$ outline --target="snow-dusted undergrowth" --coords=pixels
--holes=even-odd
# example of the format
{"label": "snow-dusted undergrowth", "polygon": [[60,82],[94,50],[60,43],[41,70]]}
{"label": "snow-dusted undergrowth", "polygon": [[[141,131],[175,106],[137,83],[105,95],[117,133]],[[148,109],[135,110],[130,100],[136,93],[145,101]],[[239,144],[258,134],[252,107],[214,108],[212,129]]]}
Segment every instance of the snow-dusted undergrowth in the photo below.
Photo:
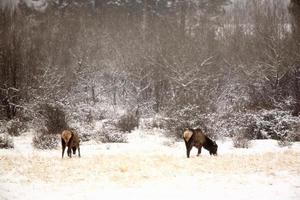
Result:
{"label": "snow-dusted undergrowth", "polygon": [[90,199],[109,198],[115,199],[119,198],[134,199],[160,199],[171,198],[175,199],[194,198],[225,199],[300,199],[300,143],[295,143],[289,147],[278,147],[277,141],[269,140],[252,141],[249,149],[234,149],[231,140],[227,139],[218,142],[219,146],[219,155],[215,157],[210,157],[205,149],[200,157],[196,157],[196,149],[192,150],[192,158],[186,159],[184,142],[176,142],[164,137],[160,129],[152,130],[137,130],[128,135],[128,143],[122,144],[114,143],[98,144],[90,141],[81,145],[82,158],[75,157],[71,159],[67,158],[61,159],[61,152],[59,148],[55,150],[36,150],[32,148],[31,143],[32,134],[29,133],[15,138],[15,150],[0,149],[0,199]]}

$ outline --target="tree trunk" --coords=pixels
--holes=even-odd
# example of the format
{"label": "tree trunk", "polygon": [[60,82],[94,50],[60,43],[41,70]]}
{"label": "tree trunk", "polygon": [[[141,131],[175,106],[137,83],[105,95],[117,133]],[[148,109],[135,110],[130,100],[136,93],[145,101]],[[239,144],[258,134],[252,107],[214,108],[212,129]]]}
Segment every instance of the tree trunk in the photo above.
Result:
{"label": "tree trunk", "polygon": [[180,37],[183,38],[184,38],[185,34],[186,25],[186,21],[187,7],[187,2],[184,0],[182,0],[180,3]]}
{"label": "tree trunk", "polygon": [[93,103],[95,106],[96,102],[96,98],[95,91],[95,86],[94,84],[91,88],[92,98]]}
{"label": "tree trunk", "polygon": [[295,100],[295,104],[294,109],[292,113],[293,116],[299,116],[300,110],[300,93],[298,80],[300,79],[300,66],[299,66],[295,69],[294,80],[294,86]]}
{"label": "tree trunk", "polygon": [[293,21],[292,22],[293,34],[295,38],[299,43],[300,41],[300,0],[291,0],[290,3],[289,7],[289,11],[292,16]]}
{"label": "tree trunk", "polygon": [[148,0],[144,0],[143,12],[142,17],[142,22],[141,27],[142,25],[142,30],[143,40],[146,41],[147,37],[148,27],[147,29],[148,25],[149,12],[148,10],[149,4]]}

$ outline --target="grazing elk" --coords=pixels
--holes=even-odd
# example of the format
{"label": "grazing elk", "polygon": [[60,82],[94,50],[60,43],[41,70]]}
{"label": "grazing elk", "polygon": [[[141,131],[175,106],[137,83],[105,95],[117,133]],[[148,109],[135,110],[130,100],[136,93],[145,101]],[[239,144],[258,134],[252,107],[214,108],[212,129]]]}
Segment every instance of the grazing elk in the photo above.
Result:
{"label": "grazing elk", "polygon": [[67,155],[71,158],[72,156],[71,157],[72,152],[71,152],[72,150],[74,155],[75,154],[77,149],[78,149],[78,155],[80,158],[80,145],[79,147],[80,140],[78,134],[73,131],[68,130],[64,130],[61,135],[62,149],[62,159],[64,155],[65,148],[68,147],[67,151]]}
{"label": "grazing elk", "polygon": [[201,148],[203,147],[207,150],[209,151],[210,155],[217,155],[217,153],[218,145],[213,141],[205,135],[203,133],[201,129],[194,129],[186,128],[183,132],[183,138],[185,142],[187,154],[187,158],[191,157],[190,156],[190,152],[193,146],[197,148],[198,148],[198,152],[197,156],[199,156],[201,153]]}

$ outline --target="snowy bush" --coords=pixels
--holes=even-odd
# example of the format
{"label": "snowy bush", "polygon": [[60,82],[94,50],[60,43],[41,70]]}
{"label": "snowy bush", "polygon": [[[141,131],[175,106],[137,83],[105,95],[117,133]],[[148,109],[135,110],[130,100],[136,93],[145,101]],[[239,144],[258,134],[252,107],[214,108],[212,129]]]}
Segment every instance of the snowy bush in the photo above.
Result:
{"label": "snowy bush", "polygon": [[258,134],[265,138],[269,138],[284,141],[297,141],[299,138],[299,127],[300,121],[299,117],[290,116],[292,115],[287,111],[273,110],[269,110],[271,111],[263,111],[257,116],[257,120],[255,126],[256,126],[254,131]]}
{"label": "snowy bush", "polygon": [[114,142],[122,143],[127,142],[126,132],[121,132],[117,126],[116,125],[118,121],[117,120],[109,119],[103,119],[105,120],[95,121],[91,124],[83,123],[70,123],[71,126],[80,136],[81,141],[87,141],[92,140],[99,141],[103,143]]}
{"label": "snowy bush", "polygon": [[186,121],[183,120],[181,121],[174,119],[170,119],[172,118],[168,119],[167,120],[167,132],[168,136],[173,137],[177,139],[183,138],[182,137],[182,132],[186,127],[190,127],[190,124]]}
{"label": "snowy bush", "polygon": [[278,140],[278,144],[280,147],[291,146],[292,144],[292,142],[288,140]]}
{"label": "snowy bush", "polygon": [[71,131],[76,132],[79,136],[81,141],[84,142],[88,141],[92,139],[93,127],[89,125],[84,124],[80,125],[82,124],[76,124],[75,126],[73,123],[70,129]]}
{"label": "snowy bush", "polygon": [[14,148],[13,140],[12,139],[9,135],[5,134],[2,134],[1,132],[0,137],[0,148],[4,148],[6,149],[10,148]]}
{"label": "snowy bush", "polygon": [[162,118],[157,117],[153,118],[152,124],[152,128],[156,128],[163,129],[166,127],[166,123],[164,119]]}
{"label": "snowy bush", "polygon": [[163,116],[155,115],[154,117],[150,118],[142,118],[140,119],[140,123],[139,127],[143,129],[154,129],[152,128],[166,129],[167,127],[167,118],[161,117]]}
{"label": "snowy bush", "polygon": [[49,134],[56,134],[61,133],[61,132],[69,127],[66,121],[66,115],[63,109],[57,105],[45,104],[41,106],[41,110],[40,113],[44,116],[45,120],[45,125],[47,130]]}
{"label": "snowy bush", "polygon": [[223,137],[231,137],[236,139],[234,140],[241,140],[242,137],[249,140],[256,139],[274,139],[279,140],[298,141],[300,138],[299,132],[300,128],[300,119],[297,117],[293,117],[288,111],[272,110],[267,111],[263,109],[262,111],[252,112],[236,112],[221,114],[213,113],[200,116],[199,118],[206,129],[206,133],[213,136],[215,135]]}
{"label": "snowy bush", "polygon": [[85,132],[86,133],[79,133],[80,139],[81,141],[85,142],[91,140],[91,135]]}
{"label": "snowy bush", "polygon": [[133,114],[130,113],[126,114],[122,116],[121,117],[116,124],[116,127],[121,131],[126,132],[130,132],[135,129],[134,128],[138,127],[139,123],[139,119]]}
{"label": "snowy bush", "polygon": [[206,122],[201,113],[199,106],[189,104],[189,105],[178,108],[167,115],[172,116],[172,118],[165,118],[164,122],[167,130],[170,135],[173,136],[178,139],[182,138],[182,130],[188,127],[193,128],[200,128],[206,133],[207,133],[207,129]]}
{"label": "snowy bush", "polygon": [[236,148],[249,148],[250,142],[250,140],[246,133],[247,132],[242,132],[239,134],[237,134],[232,138],[233,142],[233,146]]}
{"label": "snowy bush", "polygon": [[18,119],[16,119],[8,121],[6,125],[7,127],[7,131],[9,135],[14,136],[18,136],[22,134],[20,133],[26,129],[26,128],[25,124]]}
{"label": "snowy bush", "polygon": [[93,137],[94,139],[99,141],[103,143],[126,143],[127,141],[126,132],[124,132],[120,131],[118,127],[115,125],[119,122],[118,121],[110,119],[106,119],[106,120],[99,121],[95,126],[96,132]]}
{"label": "snowy bush", "polygon": [[112,132],[106,131],[101,134],[102,135],[101,140],[102,143],[127,143],[127,140],[126,133],[118,132]]}
{"label": "snowy bush", "polygon": [[242,137],[234,137],[233,140],[233,146],[236,148],[249,148],[249,146],[250,140]]}
{"label": "snowy bush", "polygon": [[0,134],[6,133],[7,131],[6,125],[6,121],[1,121],[0,119]]}
{"label": "snowy bush", "polygon": [[203,116],[203,120],[204,120],[207,128],[207,132],[211,135],[213,136],[215,135],[223,137],[233,137],[242,133],[245,136],[249,139],[257,139],[259,136],[254,132],[256,120],[254,115],[251,113],[235,112],[237,113],[229,113],[221,115],[215,114],[216,113],[208,114]]}
{"label": "snowy bush", "polygon": [[33,146],[38,149],[54,149],[58,147],[59,140],[57,136],[57,135],[52,134],[38,133],[33,138]]}
{"label": "snowy bush", "polygon": [[[94,105],[87,104],[87,103],[80,102],[78,103],[75,104],[77,105],[68,107],[68,108],[71,112],[70,113],[71,116],[68,116],[74,120],[83,122],[87,124],[89,124],[93,122],[95,120],[100,120],[105,119],[108,115],[109,112],[105,105],[98,103]],[[104,107],[105,109],[102,108]]]}
{"label": "snowy bush", "polygon": [[172,118],[165,118],[166,124],[166,128],[170,134],[177,138],[181,138],[182,131],[185,127],[200,128],[210,137],[214,138],[219,137],[231,137],[235,140],[236,146],[247,146],[247,140],[258,139],[274,139],[284,141],[300,141],[300,119],[291,115],[289,111],[283,111],[275,109],[266,111],[264,110],[253,112],[247,112],[243,111],[236,112],[210,113],[200,114],[201,112],[194,106],[190,105],[178,110],[172,114]]}

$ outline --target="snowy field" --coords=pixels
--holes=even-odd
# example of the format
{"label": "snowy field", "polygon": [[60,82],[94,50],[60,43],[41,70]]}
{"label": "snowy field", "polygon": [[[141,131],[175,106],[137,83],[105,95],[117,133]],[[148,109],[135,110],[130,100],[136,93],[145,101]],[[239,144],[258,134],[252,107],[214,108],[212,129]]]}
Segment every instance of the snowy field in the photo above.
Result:
{"label": "snowy field", "polygon": [[0,149],[0,199],[84,199],[186,199],[236,199],[240,200],[247,199],[300,199],[300,143],[295,143],[289,147],[279,147],[275,140],[268,140],[252,141],[250,149],[234,149],[230,140],[217,141],[219,147],[218,156],[214,157],[208,155],[207,151],[203,149],[201,157],[196,157],[196,149],[192,150],[190,159],[186,158],[184,142],[175,142],[162,136],[159,132],[155,134],[145,131],[135,131],[129,135],[129,142],[125,144],[98,144],[94,142],[88,142],[81,144],[81,158],[75,157],[62,159],[60,146],[55,150],[36,150],[31,146],[32,134],[28,133],[14,139],[15,150]]}

